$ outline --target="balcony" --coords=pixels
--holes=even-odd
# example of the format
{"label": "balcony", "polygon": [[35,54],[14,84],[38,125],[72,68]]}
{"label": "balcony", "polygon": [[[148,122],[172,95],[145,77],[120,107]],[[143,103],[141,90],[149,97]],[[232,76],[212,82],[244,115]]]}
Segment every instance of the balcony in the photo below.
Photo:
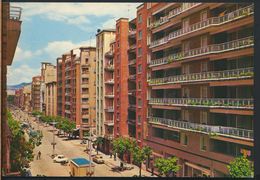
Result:
{"label": "balcony", "polygon": [[136,96],[136,89],[132,89],[128,90],[128,95],[135,96]]}
{"label": "balcony", "polygon": [[105,108],[105,111],[108,112],[114,112],[114,110],[113,106],[109,106]]}
{"label": "balcony", "polygon": [[114,65],[106,65],[104,69],[108,71],[114,71]]}
{"label": "balcony", "polygon": [[166,105],[179,106],[198,107],[205,107],[214,108],[243,109],[250,109],[252,110],[254,105],[253,102],[255,100],[251,99],[245,99],[217,98],[152,98],[149,100],[149,104],[160,105]]}
{"label": "balcony", "polygon": [[113,140],[114,136],[113,134],[105,134],[104,137],[109,140]]}
{"label": "balcony", "polygon": [[189,58],[205,55],[212,54],[222,53],[224,52],[236,50],[244,48],[251,47],[254,45],[254,38],[255,37],[251,36],[249,37],[248,37],[232,41],[224,43],[218,44],[209,45],[204,47],[199,48],[186,51],[178,52],[180,53],[173,54],[167,57],[165,57],[158,59],[152,60],[149,65],[150,67],[155,66],[172,63],[173,62],[183,60]]}
{"label": "balcony", "polygon": [[211,134],[221,135],[231,137],[239,138],[243,138],[251,140],[253,140],[254,136],[253,135],[253,130],[242,129],[238,128],[228,127],[221,126],[205,125],[201,124],[175,120],[162,118],[154,117],[150,117],[149,119],[149,123],[158,124],[164,125],[168,127],[172,127],[184,130],[199,132],[208,134],[212,135]]}
{"label": "balcony", "polygon": [[108,84],[114,84],[114,79],[108,79],[110,80],[106,80],[105,83]]}
{"label": "balcony", "polygon": [[148,80],[150,86],[151,85],[158,85],[171,84],[182,83],[191,82],[210,81],[214,81],[233,80],[242,79],[251,78],[254,76],[254,72],[252,67],[248,68],[244,68],[231,70],[219,71],[205,72],[189,74],[172,76],[169,77],[159,78]]}
{"label": "balcony", "polygon": [[105,97],[110,98],[114,98],[114,94],[112,93],[107,93],[106,92]]}
{"label": "balcony", "polygon": [[91,65],[88,63],[86,64],[81,64],[81,67],[89,67]]}
{"label": "balcony", "polygon": [[136,30],[129,30],[129,37],[135,37],[136,33]]}
{"label": "balcony", "polygon": [[182,6],[178,8],[174,9],[173,10],[169,12],[169,14],[163,17],[160,17],[160,19],[154,22],[150,25],[150,28],[155,28],[161,26],[161,25],[166,23],[167,22],[172,18],[184,12],[190,10],[188,9],[194,8],[194,7],[199,5],[203,3],[189,3],[188,6],[184,7]]}
{"label": "balcony", "polygon": [[128,107],[129,109],[136,110],[136,105],[134,104],[129,104]]}
{"label": "balcony", "polygon": [[114,125],[114,121],[112,120],[107,120],[103,123],[108,126],[113,126]]}
{"label": "balcony", "polygon": [[105,57],[112,58],[113,58],[114,54],[112,51],[107,51],[109,52],[105,53]]}
{"label": "balcony", "polygon": [[136,80],[136,74],[132,75],[129,75],[129,78],[127,79],[132,80]]}
{"label": "balcony", "polygon": [[[21,14],[22,8],[18,7],[10,6],[9,12],[8,10],[9,17],[7,20],[7,36],[3,36],[3,42],[6,42],[6,49],[5,51],[7,52],[6,59],[6,64],[11,66],[13,59],[16,49],[19,39],[21,31],[21,23],[20,18],[21,20]],[[7,38],[5,41],[5,37]]]}
{"label": "balcony", "polygon": [[130,45],[128,50],[130,51],[134,51],[136,48],[136,44],[132,44],[134,45]]}
{"label": "balcony", "polygon": [[65,110],[65,113],[70,114],[71,114],[71,111],[69,110]]}
{"label": "balcony", "polygon": [[244,8],[242,8],[227,14],[223,16],[217,17],[213,17],[203,21],[190,25],[189,27],[180,29],[176,31],[172,32],[167,36],[158,40],[152,42],[150,46],[150,48],[154,48],[155,47],[166,43],[171,40],[188,34],[193,32],[197,31],[213,26],[217,26],[222,25],[229,22],[239,19],[243,18],[250,15],[254,13],[254,5],[251,5]]}
{"label": "balcony", "polygon": [[66,100],[65,105],[71,105],[71,102],[67,101]]}
{"label": "balcony", "polygon": [[136,59],[131,59],[133,60],[130,60],[128,65],[131,66],[131,65],[135,65],[136,63]]}
{"label": "balcony", "polygon": [[134,119],[128,119],[128,124],[136,125],[134,124],[136,124],[136,120]]}

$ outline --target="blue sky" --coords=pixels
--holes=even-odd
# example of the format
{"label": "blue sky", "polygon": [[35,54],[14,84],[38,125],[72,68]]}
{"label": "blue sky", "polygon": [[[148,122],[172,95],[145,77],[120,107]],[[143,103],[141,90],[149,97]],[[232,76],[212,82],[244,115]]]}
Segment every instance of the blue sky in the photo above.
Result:
{"label": "blue sky", "polygon": [[114,28],[117,18],[126,17],[130,19],[134,18],[136,15],[136,7],[142,3],[12,3],[10,5],[22,7],[22,26],[20,37],[12,65],[8,68],[8,72],[7,76],[8,80],[8,85],[12,85],[24,82],[31,82],[32,76],[39,75],[41,62],[50,62],[56,65],[56,58],[72,49],[85,45],[90,45],[95,46],[95,35],[97,29]]}

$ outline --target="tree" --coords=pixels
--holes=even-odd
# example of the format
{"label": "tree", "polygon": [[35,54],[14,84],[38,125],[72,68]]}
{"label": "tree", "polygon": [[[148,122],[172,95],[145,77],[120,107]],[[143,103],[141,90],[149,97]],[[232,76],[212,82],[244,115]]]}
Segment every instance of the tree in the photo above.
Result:
{"label": "tree", "polygon": [[155,161],[155,166],[158,170],[158,171],[160,174],[160,176],[164,175],[168,177],[169,177],[170,173],[173,173],[173,176],[176,176],[176,174],[179,170],[180,169],[180,165],[178,165],[178,158],[174,157],[171,157],[166,159],[164,158],[157,158]]}
{"label": "tree", "polygon": [[103,144],[104,139],[101,137],[96,137],[98,138],[94,141],[94,146],[95,144],[97,153],[98,155],[98,150],[99,146]]}
{"label": "tree", "polygon": [[231,177],[238,178],[252,177],[253,171],[253,163],[250,162],[246,157],[247,156],[236,157],[232,162],[231,160],[230,164],[226,167],[228,167],[229,173]]}
{"label": "tree", "polygon": [[141,148],[138,146],[134,147],[134,148],[132,152],[133,152],[133,161],[138,165],[139,169],[139,175],[141,178],[141,166],[144,161],[151,155],[152,151],[150,147],[146,146],[142,148]]}

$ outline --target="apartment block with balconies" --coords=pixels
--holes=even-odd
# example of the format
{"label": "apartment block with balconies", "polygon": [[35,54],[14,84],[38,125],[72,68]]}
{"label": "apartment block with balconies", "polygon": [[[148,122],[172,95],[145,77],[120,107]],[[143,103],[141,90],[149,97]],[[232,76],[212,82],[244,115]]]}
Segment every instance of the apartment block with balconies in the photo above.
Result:
{"label": "apartment block with balconies", "polygon": [[80,139],[87,135],[91,127],[95,126],[95,118],[96,114],[95,107],[96,100],[95,99],[96,95],[95,80],[95,68],[96,63],[95,59],[96,55],[96,51],[95,47],[81,47],[76,49],[71,50],[70,53],[63,54],[62,57],[57,59],[57,106],[57,114],[61,116],[65,117],[76,123],[76,128],[79,129],[80,135]]}
{"label": "apartment block with balconies", "polygon": [[[95,134],[98,136],[102,136],[102,138],[105,134],[106,129],[105,125],[107,121],[110,117],[111,120],[111,113],[112,115],[114,111],[114,107],[112,102],[111,104],[111,100],[107,99],[114,97],[111,94],[113,92],[114,82],[113,70],[114,68],[110,63],[113,56],[113,52],[107,52],[110,51],[110,45],[115,39],[115,30],[113,29],[105,29],[101,31],[99,29],[96,35],[96,123]],[[110,92],[110,94],[106,94],[109,92]],[[110,61],[109,63],[109,59],[110,57]]]}
{"label": "apartment block with balconies", "polygon": [[254,37],[253,33],[254,27],[254,5],[249,3],[172,3],[168,5],[157,4],[152,7],[151,21],[148,35],[151,39],[149,55],[148,92],[149,105],[147,118],[149,122],[148,127],[148,135],[145,140],[154,150],[155,158],[161,156],[177,156],[182,167],[177,176],[224,176],[228,173],[227,166],[231,160],[245,152],[249,159],[253,160],[253,82],[253,69]]}
{"label": "apartment block with balconies", "polygon": [[31,96],[31,100],[32,110],[35,111],[40,111],[41,107],[40,98],[40,94],[41,80],[41,76],[35,76],[32,78],[31,93],[32,93]]}

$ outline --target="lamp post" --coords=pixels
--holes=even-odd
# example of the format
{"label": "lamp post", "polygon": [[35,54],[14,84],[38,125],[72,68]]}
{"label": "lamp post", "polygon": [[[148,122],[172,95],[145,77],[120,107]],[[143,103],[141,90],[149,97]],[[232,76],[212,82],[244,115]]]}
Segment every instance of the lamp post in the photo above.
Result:
{"label": "lamp post", "polygon": [[52,157],[54,158],[55,154],[55,145],[56,145],[54,131],[55,131],[54,127],[55,129],[55,124],[56,124],[58,123],[54,121],[52,122],[53,128],[53,140],[51,144],[53,147]]}

